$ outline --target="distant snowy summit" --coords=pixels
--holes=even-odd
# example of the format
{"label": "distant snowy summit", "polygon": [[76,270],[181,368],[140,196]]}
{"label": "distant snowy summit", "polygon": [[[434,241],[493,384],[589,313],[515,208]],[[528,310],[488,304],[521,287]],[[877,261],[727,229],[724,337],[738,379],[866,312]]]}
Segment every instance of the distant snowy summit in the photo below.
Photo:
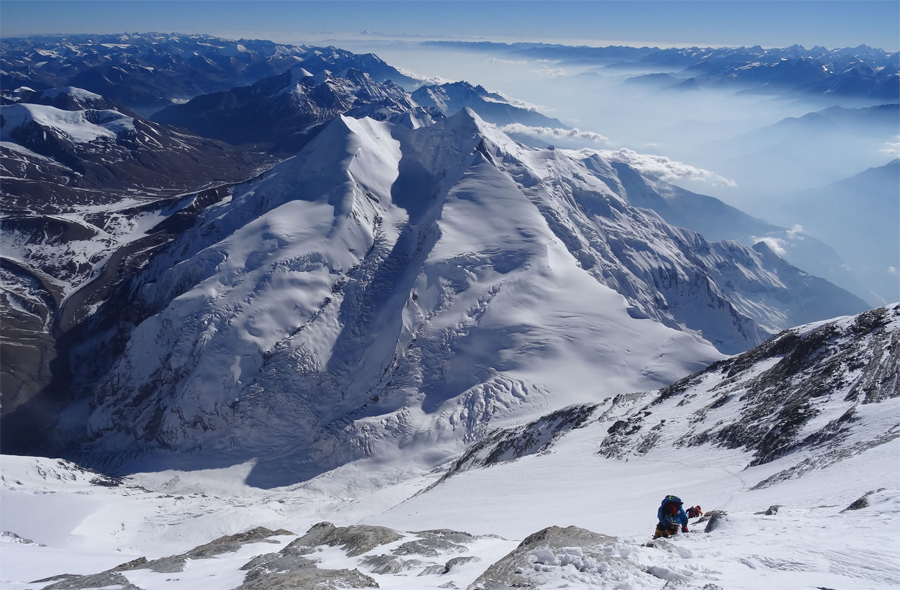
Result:
{"label": "distant snowy summit", "polygon": [[[797,322],[815,299],[819,312],[835,316],[859,304],[847,293],[791,267],[762,244],[753,249],[734,242],[708,242],[695,232],[672,227],[610,188],[617,171],[599,156],[522,147],[468,110],[430,126],[412,129],[370,119],[337,118],[298,154],[204,210],[195,223],[126,281],[115,298],[99,303],[87,327],[105,331],[102,339],[87,333],[72,350],[74,380],[86,402],[66,410],[56,427],[58,447],[90,466],[123,471],[162,460],[193,465],[261,458],[250,479],[256,485],[280,485],[309,477],[358,458],[409,444],[444,450],[450,455],[496,426],[529,418],[554,407],[665,385],[721,357],[720,352],[744,351]],[[128,343],[112,355],[98,352],[109,340]]]}

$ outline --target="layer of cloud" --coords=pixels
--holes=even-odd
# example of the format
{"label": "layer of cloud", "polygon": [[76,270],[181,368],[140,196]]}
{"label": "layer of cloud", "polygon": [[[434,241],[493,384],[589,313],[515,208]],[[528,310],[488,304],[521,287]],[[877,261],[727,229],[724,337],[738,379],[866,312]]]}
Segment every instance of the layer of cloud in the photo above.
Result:
{"label": "layer of cloud", "polygon": [[785,232],[786,238],[781,238],[772,236],[760,237],[752,237],[754,244],[762,242],[766,244],[770,249],[782,258],[786,256],[788,247],[793,243],[805,240],[804,229],[801,224],[794,224],[793,227]]}
{"label": "layer of cloud", "polygon": [[900,157],[900,136],[897,137],[898,141],[896,142],[885,142],[885,147],[878,151],[892,157]]}
{"label": "layer of cloud", "polygon": [[400,67],[395,68],[402,74],[416,80],[420,86],[440,85],[456,81],[438,76],[422,76],[408,69]]}
{"label": "layer of cloud", "polygon": [[546,67],[536,70],[532,70],[532,72],[537,74],[540,76],[550,78],[555,78],[564,77],[566,74],[565,70],[561,68],[551,68]]}
{"label": "layer of cloud", "polygon": [[805,231],[802,225],[798,224],[794,224],[792,228],[787,231],[788,236],[793,240],[798,238],[803,239],[801,235]]}
{"label": "layer of cloud", "polygon": [[[495,90],[489,90],[490,93],[498,95],[507,103],[516,107],[545,114],[552,114],[556,111],[547,107],[515,98],[508,95],[501,91]],[[500,102],[486,95],[483,100],[490,102]]]}
{"label": "layer of cloud", "polygon": [[580,130],[576,128],[570,129],[529,126],[517,123],[512,123],[499,128],[506,133],[512,133],[526,135],[547,140],[566,140],[564,139],[590,141],[598,143],[608,143],[608,138],[598,133]]}
{"label": "layer of cloud", "polygon": [[515,65],[524,65],[529,62],[526,60],[519,60],[519,61],[503,59],[501,58],[492,57],[485,60],[488,63],[496,64]]}
{"label": "layer of cloud", "polygon": [[787,253],[785,247],[787,245],[788,241],[779,238],[771,237],[764,237],[762,238],[756,238],[754,243],[765,243],[774,253],[783,258],[785,257]]}
{"label": "layer of cloud", "polygon": [[627,148],[622,148],[615,150],[597,150],[598,154],[605,159],[626,164],[634,168],[644,175],[653,178],[666,181],[670,181],[684,178],[703,182],[717,186],[737,187],[736,183],[711,171],[673,160],[664,156],[637,153]]}

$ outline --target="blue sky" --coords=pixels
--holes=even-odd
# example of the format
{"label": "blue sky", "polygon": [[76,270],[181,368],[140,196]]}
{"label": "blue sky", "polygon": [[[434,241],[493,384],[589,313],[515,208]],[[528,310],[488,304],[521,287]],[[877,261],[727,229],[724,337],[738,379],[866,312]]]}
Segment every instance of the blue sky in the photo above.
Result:
{"label": "blue sky", "polygon": [[0,6],[0,32],[4,36],[57,33],[168,32],[203,33],[231,37],[252,37],[294,42],[349,38],[366,29],[391,36],[410,35],[450,38],[563,42],[568,44],[693,45],[744,45],[785,46],[797,43],[807,46],[822,45],[830,48],[866,44],[892,51],[900,50],[900,1],[717,1],[695,2],[660,1],[578,2],[552,1],[443,2],[439,1],[382,2],[208,1],[111,1],[105,2],[4,0]]}

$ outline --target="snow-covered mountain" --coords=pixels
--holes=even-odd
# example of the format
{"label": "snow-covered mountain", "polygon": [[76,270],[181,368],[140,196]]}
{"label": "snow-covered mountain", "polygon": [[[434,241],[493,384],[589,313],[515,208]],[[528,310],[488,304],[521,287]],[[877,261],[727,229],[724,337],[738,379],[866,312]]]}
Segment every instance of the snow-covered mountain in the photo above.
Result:
{"label": "snow-covered mountain", "polygon": [[66,110],[47,105],[20,102],[0,107],[0,152],[5,175],[3,191],[7,197],[3,205],[6,210],[60,211],[73,205],[100,205],[110,202],[110,193],[116,193],[112,200],[120,200],[123,193],[142,199],[154,194],[173,195],[208,181],[231,181],[244,178],[264,161],[259,155],[237,151],[224,144],[115,110],[82,109]]}
{"label": "snow-covered mountain", "polygon": [[[0,245],[0,316],[3,324],[2,365],[3,417],[41,393],[64,400],[65,386],[50,386],[56,372],[51,365],[66,347],[57,340],[89,314],[92,305],[106,297],[110,285],[142,264],[154,252],[189,224],[198,206],[226,196],[220,186],[250,177],[271,163],[257,154],[241,152],[224,143],[196,136],[183,130],[145,120],[109,100],[76,88],[62,88],[38,93],[20,92],[15,103],[0,106],[0,169],[3,175]],[[9,430],[31,430],[31,422],[22,420]],[[89,282],[91,289],[75,294]]]}
{"label": "snow-covered mountain", "polygon": [[[804,220],[799,217],[789,218],[780,213],[776,218],[783,221],[792,221],[790,229],[774,225],[763,219],[754,217],[713,197],[692,192],[657,178],[650,177],[629,166],[627,158],[620,157],[618,161],[610,157],[615,176],[596,170],[612,189],[626,197],[633,206],[651,209],[672,225],[696,231],[710,241],[737,240],[750,246],[762,241],[769,245],[785,260],[811,274],[823,278],[861,298],[857,303],[862,310],[871,294],[864,284],[832,247],[817,239],[804,230],[810,225],[797,225]],[[586,149],[574,154],[588,165],[595,150]],[[816,231],[816,235],[833,240],[835,233]],[[886,223],[893,217],[889,214],[883,217],[882,223]],[[885,211],[890,209],[875,207],[872,211]]]}
{"label": "snow-covered mountain", "polygon": [[237,144],[258,144],[280,153],[293,154],[305,145],[325,124],[341,114],[358,118],[366,116],[414,127],[430,124],[444,115],[434,109],[425,109],[417,105],[403,89],[390,82],[378,83],[366,73],[354,68],[348,68],[335,74],[328,70],[322,70],[315,76],[302,66],[298,66],[288,72],[261,80],[252,85],[200,96],[184,104],[170,106],[154,115],[154,121],[181,126],[201,135]]}
{"label": "snow-covered mountain", "polygon": [[73,391],[84,400],[72,406],[54,428],[64,452],[91,465],[119,470],[151,465],[156,459],[196,466],[260,458],[249,481],[266,487],[305,479],[353,460],[409,445],[427,445],[436,461],[495,427],[571,403],[664,385],[722,356],[710,343],[727,352],[745,350],[791,324],[819,297],[842,309],[841,291],[786,264],[763,245],[752,249],[735,242],[709,243],[696,233],[670,226],[649,211],[634,208],[591,171],[613,168],[597,157],[591,169],[559,150],[534,150],[515,143],[469,110],[429,127],[411,129],[369,119],[338,118],[299,153],[252,182],[234,187],[230,197],[204,211],[197,222],[99,307],[69,357]]}
{"label": "snow-covered mountain", "polygon": [[278,153],[292,154],[304,146],[329,121],[340,114],[357,118],[364,116],[416,128],[471,107],[486,121],[502,126],[512,124],[563,129],[569,128],[559,121],[517,104],[509,98],[463,81],[419,88],[411,95],[392,82],[378,83],[362,70],[351,68],[340,71],[322,70],[313,76],[303,65],[282,74],[261,80],[253,85],[200,96],[187,103],[170,106],[154,115],[154,120],[187,128],[196,133],[235,144],[254,144]]}
{"label": "snow-covered mountain", "polygon": [[494,92],[490,92],[480,85],[473,86],[465,81],[461,81],[438,85],[424,86],[412,93],[412,97],[419,105],[436,108],[445,115],[450,116],[466,108],[470,108],[486,121],[501,126],[517,123],[529,126],[568,129],[569,127],[557,119],[549,117],[534,110],[513,104],[508,97]]}
{"label": "snow-covered mountain", "polygon": [[417,81],[403,74],[373,54],[359,55],[339,48],[286,45],[263,40],[231,40],[205,35],[147,33],[143,34],[47,36],[22,38],[5,38],[1,41],[0,78],[5,92],[24,86],[38,90],[64,86],[75,86],[109,98],[145,116],[171,104],[186,101],[196,96],[250,84],[302,64],[310,73],[317,74],[326,69],[339,72],[352,67],[366,72],[380,83],[391,79],[397,84],[417,85]]}
{"label": "snow-covered mountain", "polygon": [[51,106],[64,111],[97,110],[116,110],[130,116],[135,116],[131,112],[106,97],[80,88],[69,86],[54,88],[49,88],[39,91],[26,87],[20,87],[13,91],[0,96],[1,104],[31,103]]}

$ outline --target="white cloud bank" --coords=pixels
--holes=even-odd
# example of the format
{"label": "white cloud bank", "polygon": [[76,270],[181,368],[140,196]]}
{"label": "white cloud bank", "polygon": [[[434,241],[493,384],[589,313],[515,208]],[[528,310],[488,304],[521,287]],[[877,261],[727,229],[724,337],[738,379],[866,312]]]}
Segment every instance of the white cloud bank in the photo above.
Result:
{"label": "white cloud bank", "polygon": [[897,137],[898,142],[885,142],[885,147],[878,151],[892,157],[900,157],[900,136]]}
{"label": "white cloud bank", "polygon": [[485,60],[486,63],[498,64],[511,65],[525,65],[529,63],[528,61],[524,60],[510,60],[492,57]]}
{"label": "white cloud bank", "polygon": [[554,68],[544,67],[537,70],[532,70],[532,72],[537,74],[540,76],[550,78],[557,78],[564,77],[566,74],[565,70],[561,68]]}
{"label": "white cloud bank", "polygon": [[561,140],[570,139],[590,141],[600,143],[608,143],[608,138],[598,133],[580,130],[576,128],[570,129],[529,126],[517,123],[514,123],[502,126],[501,125],[500,130],[506,133],[515,133],[548,140]]}
{"label": "white cloud bank", "polygon": [[597,153],[602,157],[610,161],[624,163],[634,168],[643,175],[660,180],[669,181],[685,178],[703,182],[717,186],[723,185],[733,188],[737,186],[735,182],[710,171],[673,160],[664,156],[637,153],[627,148],[622,148],[615,150],[598,150]]}
{"label": "white cloud bank", "polygon": [[[553,114],[555,110],[542,105],[532,103],[512,97],[498,90],[488,90],[491,94],[495,94],[501,97],[507,103],[513,106],[549,115]],[[490,97],[483,97],[484,100],[488,102],[500,102]]]}
{"label": "white cloud bank", "polygon": [[754,243],[764,243],[774,252],[783,259],[787,253],[786,247],[793,242],[798,242],[804,240],[804,228],[799,224],[795,224],[791,229],[786,231],[787,239],[769,236],[760,238],[753,237]]}

